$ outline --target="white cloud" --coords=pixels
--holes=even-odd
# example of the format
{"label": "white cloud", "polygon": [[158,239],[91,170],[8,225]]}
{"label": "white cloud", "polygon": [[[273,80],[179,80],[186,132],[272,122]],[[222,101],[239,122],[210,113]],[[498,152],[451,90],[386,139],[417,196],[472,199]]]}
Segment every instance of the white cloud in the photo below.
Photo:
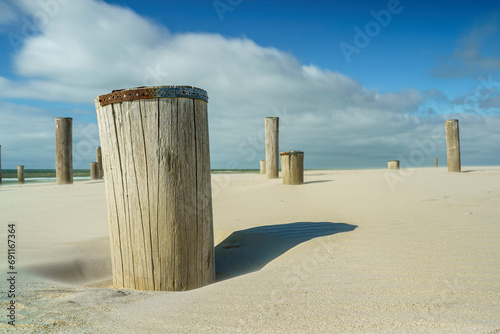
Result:
{"label": "white cloud", "polygon": [[[294,149],[306,151],[306,167],[329,167],[384,166],[386,161],[410,149],[416,138],[429,136],[433,128],[442,126],[443,118],[425,119],[415,114],[430,95],[438,96],[437,92],[422,94],[415,90],[409,90],[385,94],[364,88],[360,83],[340,73],[302,64],[291,54],[273,48],[260,46],[246,38],[227,38],[217,34],[195,33],[173,34],[166,28],[139,15],[127,8],[92,0],[46,0],[61,3],[47,12],[34,1],[21,0],[21,9],[29,19],[36,13],[46,13],[47,20],[37,26],[40,32],[27,37],[14,62],[19,79],[0,78],[0,98],[23,98],[83,104],[92,110],[94,97],[116,89],[147,85],[172,84],[194,85],[207,90],[210,98],[209,106],[212,164],[214,168],[225,168],[232,159],[236,161],[231,165],[243,168],[258,168],[258,160],[263,159],[263,131],[264,117],[281,114],[280,150]],[[80,121],[75,114],[75,126],[83,141],[92,126]],[[41,136],[52,132],[53,117],[46,116],[51,120],[36,130]],[[83,153],[84,159],[93,159],[92,153]],[[11,116],[20,119],[20,114]]]}
{"label": "white cloud", "polygon": [[[25,165],[26,169],[49,168],[55,168],[55,117],[61,116],[40,108],[5,102],[0,102],[0,107],[2,119],[1,125],[0,142],[2,146],[2,168],[6,169],[13,168],[18,165]],[[91,161],[95,161],[95,149],[99,144],[98,128],[96,124],[86,122],[80,119],[73,124],[73,158],[74,168],[81,168],[88,169]]]}
{"label": "white cloud", "polygon": [[498,40],[499,35],[498,24],[496,23],[487,23],[481,26],[478,26],[472,29],[463,37],[459,40],[456,47],[451,56],[443,58],[440,64],[431,72],[435,77],[452,78],[467,76],[475,76],[487,73],[491,73],[500,71],[500,57],[496,55],[491,54],[491,50],[499,47]]}

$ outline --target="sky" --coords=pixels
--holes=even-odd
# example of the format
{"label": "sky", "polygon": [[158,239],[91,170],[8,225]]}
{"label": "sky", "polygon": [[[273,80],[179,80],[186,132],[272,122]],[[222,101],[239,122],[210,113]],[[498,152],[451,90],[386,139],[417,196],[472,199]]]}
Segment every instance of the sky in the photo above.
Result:
{"label": "sky", "polygon": [[95,156],[95,147],[101,146],[93,98],[117,89],[156,85],[189,85],[206,89],[208,96],[211,166],[215,169],[259,169],[259,160],[264,159],[264,117],[280,116],[280,151],[295,150],[305,151],[305,167],[309,169],[334,168],[386,168],[388,160],[398,159],[407,168],[433,166],[436,156],[443,167],[446,163],[445,119],[459,119],[462,165],[500,165],[500,3],[496,1],[429,1],[425,0],[351,1],[178,0],[165,1],[34,0],[0,0],[0,140],[3,170],[25,165],[26,169],[55,168],[54,117],[73,117],[73,168],[88,169]]}

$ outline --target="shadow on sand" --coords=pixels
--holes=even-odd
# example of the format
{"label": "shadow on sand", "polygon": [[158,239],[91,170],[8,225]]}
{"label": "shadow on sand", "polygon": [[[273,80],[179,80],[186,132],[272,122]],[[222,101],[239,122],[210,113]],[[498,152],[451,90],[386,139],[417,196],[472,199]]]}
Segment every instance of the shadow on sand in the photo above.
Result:
{"label": "shadow on sand", "polygon": [[215,261],[217,280],[218,281],[238,276],[259,270],[267,264],[290,249],[302,243],[315,238],[332,235],[337,233],[353,231],[357,226],[343,223],[319,222],[298,222],[286,224],[263,226],[248,229],[234,232],[215,247]]}
{"label": "shadow on sand", "polygon": [[316,181],[312,181],[304,182],[304,184],[322,183],[333,182],[333,180],[318,180]]}

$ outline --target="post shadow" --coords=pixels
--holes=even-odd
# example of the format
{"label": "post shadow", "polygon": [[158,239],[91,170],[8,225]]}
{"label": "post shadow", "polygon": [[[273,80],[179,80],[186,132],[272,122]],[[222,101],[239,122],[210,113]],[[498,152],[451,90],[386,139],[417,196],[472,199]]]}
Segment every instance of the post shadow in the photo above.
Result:
{"label": "post shadow", "polygon": [[344,232],[349,232],[354,230],[358,226],[342,223],[320,222],[295,222],[295,223],[261,226],[234,232],[215,247],[215,256],[216,280],[218,281],[238,276],[257,271],[273,260],[292,248],[302,243],[312,239]]}
{"label": "post shadow", "polygon": [[333,182],[333,180],[318,180],[316,181],[312,181],[304,182],[304,184],[309,184],[320,183],[324,183]]}

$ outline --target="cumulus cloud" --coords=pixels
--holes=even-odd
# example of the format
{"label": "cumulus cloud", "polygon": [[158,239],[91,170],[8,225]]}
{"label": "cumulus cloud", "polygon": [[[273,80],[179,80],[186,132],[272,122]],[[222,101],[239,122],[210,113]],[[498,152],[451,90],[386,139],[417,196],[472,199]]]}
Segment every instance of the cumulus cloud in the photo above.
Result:
{"label": "cumulus cloud", "polygon": [[[412,149],[417,138],[429,136],[434,128],[442,126],[443,116],[421,114],[422,105],[430,98],[447,100],[436,91],[420,92],[414,89],[383,94],[366,88],[351,78],[338,72],[302,64],[291,54],[271,47],[263,47],[246,38],[228,38],[218,34],[198,33],[172,33],[165,27],[139,15],[128,8],[93,0],[46,0],[59,4],[47,10],[33,1],[17,0],[18,8],[31,22],[38,13],[37,32],[24,37],[21,48],[16,52],[14,60],[17,79],[0,78],[0,97],[6,98],[31,99],[80,104],[92,110],[94,97],[121,88],[149,85],[172,84],[194,85],[207,90],[209,94],[209,104],[212,168],[258,168],[258,161],[264,157],[263,134],[264,116],[279,116],[281,124],[280,135],[280,150],[305,150],[307,168],[324,168],[384,166],[385,162]],[[75,126],[83,126],[82,135],[94,131],[97,125],[83,122],[75,115]],[[47,124],[36,130],[41,133],[52,132],[53,119],[48,116]],[[22,36],[23,20],[18,28],[18,35]],[[84,153],[85,158],[93,159],[91,153]],[[430,162],[435,156],[428,156]]]}
{"label": "cumulus cloud", "polygon": [[490,54],[489,50],[494,49],[499,47],[498,43],[499,31],[497,23],[489,23],[484,25],[474,28],[458,41],[457,45],[451,56],[443,57],[438,67],[432,70],[431,74],[436,77],[447,78],[454,78],[466,76],[475,76],[486,73],[491,73],[500,71],[500,56]]}
{"label": "cumulus cloud", "polygon": [[[25,165],[26,169],[55,168],[55,117],[62,116],[41,108],[25,105],[0,101],[0,108],[2,116],[1,132],[0,136],[2,148],[2,168],[6,169],[13,168],[18,165]],[[74,168],[88,169],[91,161],[95,161],[95,149],[99,144],[99,137],[97,123],[87,122],[80,118],[73,126],[73,158]]]}

